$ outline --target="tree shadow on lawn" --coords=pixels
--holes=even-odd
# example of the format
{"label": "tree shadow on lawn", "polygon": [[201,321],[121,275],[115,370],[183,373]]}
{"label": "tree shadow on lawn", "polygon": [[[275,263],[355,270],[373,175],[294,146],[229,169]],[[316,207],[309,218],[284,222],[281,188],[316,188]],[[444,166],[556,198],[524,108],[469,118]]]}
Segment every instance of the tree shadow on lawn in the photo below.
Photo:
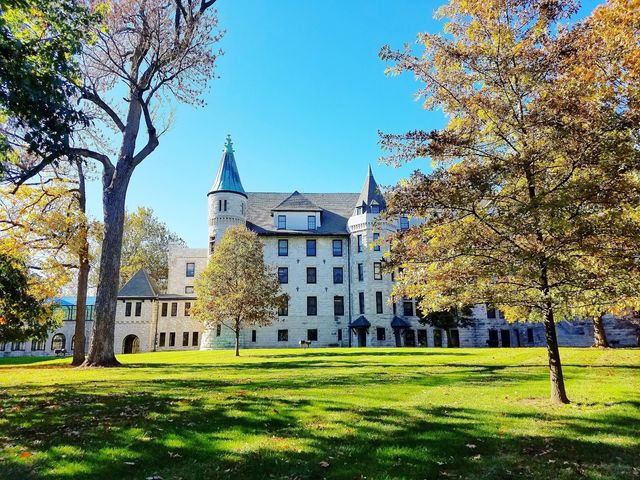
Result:
{"label": "tree shadow on lawn", "polygon": [[[353,404],[334,399],[285,398],[276,394],[230,392],[233,396],[212,401],[181,385],[157,385],[155,390],[142,393],[101,393],[56,389],[46,395],[32,386],[20,397],[3,398],[5,420],[0,422],[0,437],[4,447],[3,475],[7,478],[55,478],[86,479],[145,478],[156,473],[166,479],[235,478],[346,478],[392,479],[434,478],[445,475],[462,478],[510,478],[514,477],[571,479],[580,477],[617,478],[630,477],[637,463],[637,416],[626,414],[583,416],[567,410],[547,411],[543,419],[536,411],[520,412],[505,419],[491,411],[450,405],[404,408],[396,403],[388,407]],[[602,429],[625,439],[628,444],[602,443],[597,440]],[[530,422],[548,422],[548,428],[540,428],[535,436],[522,433]],[[20,458],[22,452],[30,452],[34,455]]]}

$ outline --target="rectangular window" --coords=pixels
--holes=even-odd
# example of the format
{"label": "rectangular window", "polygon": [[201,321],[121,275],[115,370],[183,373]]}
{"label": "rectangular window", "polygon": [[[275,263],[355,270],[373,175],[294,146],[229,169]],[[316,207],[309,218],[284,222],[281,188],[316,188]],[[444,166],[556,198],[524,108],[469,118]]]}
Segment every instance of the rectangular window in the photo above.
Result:
{"label": "rectangular window", "polygon": [[307,267],[306,271],[306,275],[307,283],[310,284],[315,284],[317,281],[317,272],[316,267]]}
{"label": "rectangular window", "polygon": [[164,302],[163,301],[161,308],[161,315],[162,317],[166,317],[168,313],[168,303]]}
{"label": "rectangular window", "polygon": [[[33,340],[32,343],[32,351],[41,351],[45,350],[45,341],[41,340]],[[1,351],[5,350],[4,349],[4,345],[0,344]]]}
{"label": "rectangular window", "polygon": [[165,332],[161,332],[159,335],[159,347],[164,347],[166,343],[166,334]]}
{"label": "rectangular window", "polygon": [[316,256],[316,240],[314,239],[308,239],[306,242],[306,255],[309,256]]}
{"label": "rectangular window", "polygon": [[358,236],[357,234],[357,252],[361,252],[363,251],[363,247],[362,236],[360,233]]}
{"label": "rectangular window", "polygon": [[189,332],[183,332],[183,337],[182,346],[189,346]]}
{"label": "rectangular window", "polygon": [[277,219],[278,223],[278,229],[286,229],[286,215],[278,215]]}
{"label": "rectangular window", "polygon": [[192,286],[185,286],[185,294],[193,294],[194,292],[194,287]]}
{"label": "rectangular window", "polygon": [[227,210],[228,205],[227,200],[224,200],[224,211],[228,211]]}
{"label": "rectangular window", "polygon": [[125,305],[125,315],[126,317],[130,317],[131,316],[132,308],[132,303],[130,302],[126,302]]}
{"label": "rectangular window", "polygon": [[342,329],[338,329],[337,332],[337,338],[338,336],[337,340],[339,341],[342,341],[343,338]]}
{"label": "rectangular window", "polygon": [[136,302],[135,307],[135,315],[136,317],[140,317],[141,316],[142,302]]}
{"label": "rectangular window", "polygon": [[172,302],[171,305],[171,316],[173,317],[177,316],[178,307],[178,303],[176,302]]}
{"label": "rectangular window", "polygon": [[363,265],[364,264],[360,263],[357,265],[358,275],[358,281],[363,281],[364,279],[364,272]]}
{"label": "rectangular window", "polygon": [[414,315],[413,306],[413,301],[409,300],[404,300],[403,303],[403,315],[406,316],[412,316]]}
{"label": "rectangular window", "polygon": [[278,341],[284,342],[288,341],[288,330],[286,329],[280,329],[282,330],[278,330],[277,335]]}
{"label": "rectangular window", "polygon": [[216,337],[220,337],[221,335],[221,325],[219,324],[217,325],[216,326]]}
{"label": "rectangular window", "polygon": [[310,341],[317,341],[318,339],[318,330],[316,329],[308,329],[307,332],[307,340]]}
{"label": "rectangular window", "polygon": [[222,210],[222,200],[219,200],[218,209],[219,212],[223,211]]}
{"label": "rectangular window", "polygon": [[342,240],[338,239],[334,239],[332,243],[333,256],[335,257],[339,257],[343,256],[342,244]]}
{"label": "rectangular window", "polygon": [[257,332],[256,330],[252,330],[251,339],[252,342],[256,342],[257,340]]}
{"label": "rectangular window", "polygon": [[288,267],[278,267],[278,279],[280,284],[287,284],[288,282]]}
{"label": "rectangular window", "polygon": [[287,300],[287,305],[282,306],[278,308],[278,315],[281,316],[288,316],[288,302]]}
{"label": "rectangular window", "polygon": [[308,230],[316,230],[316,219],[315,215],[312,215],[308,216]]}
{"label": "rectangular window", "polygon": [[190,316],[191,302],[185,302],[184,309],[184,316]]}
{"label": "rectangular window", "polygon": [[408,230],[409,226],[409,222],[408,217],[404,216],[401,216],[400,219],[400,230],[403,231]]}
{"label": "rectangular window", "polygon": [[495,319],[497,315],[496,314],[496,308],[488,305],[486,306],[487,314],[487,318],[491,319]]}
{"label": "rectangular window", "polygon": [[382,292],[378,291],[377,293],[376,291],[376,311],[379,315],[383,313],[383,297]]}
{"label": "rectangular window", "polygon": [[376,330],[376,336],[378,341],[382,341],[386,340],[386,332],[385,328],[381,327],[377,327]]}
{"label": "rectangular window", "polygon": [[315,296],[308,296],[307,299],[307,315],[310,316],[316,316],[317,314],[317,297]]}
{"label": "rectangular window", "polygon": [[342,284],[343,282],[343,267],[334,267],[333,270],[333,283],[336,284]]}
{"label": "rectangular window", "polygon": [[441,347],[443,346],[442,337],[442,330],[438,329],[434,329],[433,332],[434,343],[434,347]]}
{"label": "rectangular window", "polygon": [[418,329],[417,332],[417,338],[418,346],[421,347],[427,347],[427,330],[423,329]]}
{"label": "rectangular window", "polygon": [[527,328],[527,339],[528,343],[534,343],[534,335],[533,328]]}
{"label": "rectangular window", "polygon": [[174,332],[170,332],[169,339],[169,345],[170,347],[175,346],[176,337],[176,333]]}
{"label": "rectangular window", "polygon": [[374,243],[377,242],[379,240],[379,236],[380,236],[378,232],[374,232],[373,235],[373,239],[374,245],[373,250],[376,251],[380,251],[380,245]]}
{"label": "rectangular window", "polygon": [[280,239],[279,241],[278,239],[278,255],[281,256],[288,256],[288,240],[284,239]]}
{"label": "rectangular window", "polygon": [[193,332],[192,337],[192,346],[198,346],[199,342],[199,332]]}
{"label": "rectangular window", "polygon": [[334,296],[334,315],[337,316],[343,316],[344,314],[344,297],[342,296]]}
{"label": "rectangular window", "polygon": [[15,342],[12,342],[12,346],[11,349],[13,351],[22,351],[25,349],[25,345],[24,342],[20,342],[19,341]]}
{"label": "rectangular window", "polygon": [[370,207],[370,211],[372,214],[376,214],[380,213],[380,206],[378,205],[371,205]]}
{"label": "rectangular window", "polygon": [[195,275],[195,263],[186,263],[186,277],[194,277]]}
{"label": "rectangular window", "polygon": [[393,315],[396,315],[397,313],[397,304],[394,299],[392,303],[392,309]]}
{"label": "rectangular window", "polygon": [[364,292],[359,292],[358,296],[359,302],[359,314],[361,314],[361,315],[365,313],[365,299]]}
{"label": "rectangular window", "polygon": [[380,280],[382,279],[381,262],[374,262],[374,280]]}

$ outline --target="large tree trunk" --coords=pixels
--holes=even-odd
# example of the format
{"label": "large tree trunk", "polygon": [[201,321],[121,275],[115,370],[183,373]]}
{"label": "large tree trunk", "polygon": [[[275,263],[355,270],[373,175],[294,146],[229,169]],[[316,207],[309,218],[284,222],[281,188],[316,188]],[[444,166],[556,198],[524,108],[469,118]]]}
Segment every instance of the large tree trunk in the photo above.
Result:
{"label": "large tree trunk", "polygon": [[594,332],[594,347],[604,348],[608,348],[609,346],[604,326],[603,314],[601,314],[593,318]]}
{"label": "large tree trunk", "polygon": [[117,168],[111,172],[105,171],[103,178],[104,239],[102,245],[99,277],[91,342],[88,355],[83,366],[110,367],[120,365],[114,355],[114,342],[115,320],[119,279],[126,193],[130,175],[129,170]]}
{"label": "large tree trunk", "polygon": [[[73,349],[73,355],[72,366],[79,366],[83,364],[85,360],[85,327],[88,281],[90,268],[89,257],[88,228],[86,218],[83,218],[81,227],[79,231],[80,241],[78,255],[79,267],[77,283],[76,308],[76,314]],[[81,158],[77,163],[79,182],[79,194],[78,196],[79,208],[83,215],[86,214],[86,195],[85,180]]]}
{"label": "large tree trunk", "polygon": [[554,320],[553,309],[549,302],[543,312],[543,317],[547,344],[548,358],[550,375],[551,391],[551,400],[556,403],[570,403],[566,393],[560,357],[555,324]]}

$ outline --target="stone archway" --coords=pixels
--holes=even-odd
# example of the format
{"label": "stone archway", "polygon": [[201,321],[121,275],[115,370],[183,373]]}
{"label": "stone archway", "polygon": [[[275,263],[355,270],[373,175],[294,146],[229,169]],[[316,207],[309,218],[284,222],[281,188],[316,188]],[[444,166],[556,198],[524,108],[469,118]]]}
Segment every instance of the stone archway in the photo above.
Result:
{"label": "stone archway", "polygon": [[140,340],[136,335],[130,334],[124,338],[123,343],[123,353],[126,354],[135,353],[139,353],[140,349]]}

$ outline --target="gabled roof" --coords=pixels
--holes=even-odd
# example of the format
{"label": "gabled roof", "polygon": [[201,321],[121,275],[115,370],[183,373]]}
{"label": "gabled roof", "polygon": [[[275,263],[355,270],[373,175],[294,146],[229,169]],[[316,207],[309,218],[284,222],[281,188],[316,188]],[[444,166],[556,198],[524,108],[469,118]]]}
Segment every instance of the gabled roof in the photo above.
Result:
{"label": "gabled roof", "polygon": [[153,298],[157,297],[159,291],[157,287],[146,271],[142,269],[139,269],[120,290],[118,293],[118,297],[142,298]]}
{"label": "gabled roof", "polygon": [[364,316],[360,316],[355,320],[348,325],[352,328],[369,328],[371,325],[369,321]]}
{"label": "gabled roof", "polygon": [[290,196],[285,199],[278,205],[271,210],[275,211],[322,211],[322,209],[315,204],[302,194],[296,190]]}
{"label": "gabled roof", "polygon": [[371,166],[369,165],[368,171],[366,179],[356,203],[356,206],[360,207],[363,203],[368,206],[375,204],[379,205],[381,210],[386,208],[386,202],[382,193],[373,176]]}
{"label": "gabled roof", "polygon": [[391,322],[391,327],[394,329],[410,328],[411,326],[410,322],[405,319],[402,318],[397,316],[394,316]]}
{"label": "gabled roof", "polygon": [[223,191],[239,193],[246,196],[243,186],[242,186],[239,174],[235,160],[233,146],[230,135],[228,135],[223,153],[215,180],[211,188],[209,193],[219,192]]}
{"label": "gabled roof", "polygon": [[279,230],[274,226],[273,210],[292,195],[288,193],[268,192],[247,192],[247,228],[261,235],[348,235],[347,222],[353,211],[358,194],[354,193],[305,193],[304,197],[322,210],[322,222],[314,232],[290,230]]}

